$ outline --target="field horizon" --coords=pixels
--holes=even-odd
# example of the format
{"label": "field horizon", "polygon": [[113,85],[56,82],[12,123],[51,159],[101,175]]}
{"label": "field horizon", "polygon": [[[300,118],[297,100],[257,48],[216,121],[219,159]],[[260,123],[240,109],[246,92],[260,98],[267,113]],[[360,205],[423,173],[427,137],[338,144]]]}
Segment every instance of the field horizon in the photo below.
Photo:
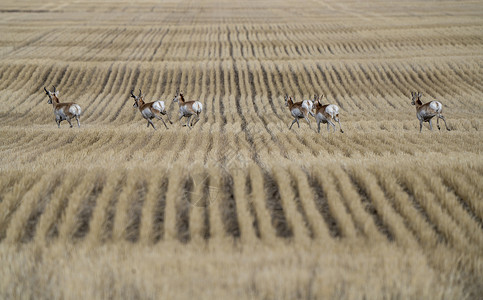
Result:
{"label": "field horizon", "polygon": [[[482,155],[483,75],[483,4],[477,1],[252,1],[236,2],[220,0],[186,1],[6,1],[0,3],[0,184],[0,299],[45,299],[114,298],[141,299],[231,298],[254,299],[476,299],[483,294],[483,163]],[[343,132],[328,132],[323,123],[319,134],[313,116],[288,130],[293,119],[283,99],[287,93],[299,101],[323,94],[322,102],[339,105]],[[421,134],[410,96],[415,91],[423,93],[422,102],[440,101],[450,132],[424,123]],[[82,106],[81,126],[70,128],[65,120],[58,129],[44,87],[50,90],[55,85],[61,102],[74,102]],[[163,100],[173,124],[153,120],[157,130],[149,129],[129,93],[141,89],[147,102]],[[172,102],[178,87],[188,100],[199,100],[204,106],[198,123],[190,130],[178,121],[178,104]]]}

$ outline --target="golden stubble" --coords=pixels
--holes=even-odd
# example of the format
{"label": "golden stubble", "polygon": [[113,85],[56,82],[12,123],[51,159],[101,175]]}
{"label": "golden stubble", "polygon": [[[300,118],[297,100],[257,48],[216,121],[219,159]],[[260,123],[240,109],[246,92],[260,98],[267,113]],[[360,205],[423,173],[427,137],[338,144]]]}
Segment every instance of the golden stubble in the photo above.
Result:
{"label": "golden stubble", "polygon": [[[68,299],[73,298],[320,298],[358,299],[363,298],[470,299],[482,295],[483,197],[481,49],[481,3],[475,2],[389,2],[211,1],[185,3],[143,1],[133,4],[110,1],[96,4],[70,1],[43,3],[3,1],[0,25],[0,263],[0,298]],[[328,133],[323,123],[319,134],[313,117],[288,131],[292,118],[282,99],[286,93],[299,101],[323,94],[322,104],[338,104],[344,133]],[[409,92],[422,92],[422,102],[440,101],[451,132],[430,131],[426,123],[421,134]],[[82,106],[81,127],[70,129],[65,121],[58,130],[43,87],[60,89],[60,102],[74,102]],[[167,131],[160,121],[154,120],[157,131],[147,127],[129,96],[132,89],[142,89],[147,102],[163,100],[172,122]],[[191,130],[178,121],[178,104],[172,102],[178,87],[187,99],[203,102],[202,118]]]}

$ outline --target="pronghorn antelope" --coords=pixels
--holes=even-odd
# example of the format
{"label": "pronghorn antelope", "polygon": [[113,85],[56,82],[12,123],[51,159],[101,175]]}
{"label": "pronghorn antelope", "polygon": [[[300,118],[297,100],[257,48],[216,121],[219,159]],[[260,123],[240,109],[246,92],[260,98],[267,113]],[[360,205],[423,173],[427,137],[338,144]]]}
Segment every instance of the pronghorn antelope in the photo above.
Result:
{"label": "pronghorn antelope", "polygon": [[48,91],[44,86],[44,90],[49,97],[48,104],[53,104],[54,113],[56,121],[58,128],[60,128],[60,124],[62,120],[67,120],[72,129],[73,126],[70,119],[75,118],[77,121],[78,127],[80,127],[80,123],[79,118],[81,114],[81,108],[78,104],[72,103],[60,103],[59,98],[58,100],[59,93],[53,85],[53,92]]}
{"label": "pronghorn antelope", "polygon": [[[188,126],[191,130],[191,127],[195,125],[200,119],[199,115],[202,111],[203,107],[202,103],[199,101],[185,101],[184,97],[182,93],[180,93],[179,88],[176,90],[176,94],[173,100],[173,102],[178,102],[179,106],[179,119],[180,121],[183,117],[187,117],[187,122],[184,126]],[[190,123],[191,117],[196,114],[196,122],[192,123]]]}
{"label": "pronghorn antelope", "polygon": [[296,102],[295,104],[291,97],[288,97],[288,95],[285,95],[284,100],[285,98],[285,106],[289,107],[291,113],[294,118],[289,128],[290,130],[295,122],[297,122],[299,129],[300,127],[298,119],[305,118],[310,128],[310,120],[308,119],[308,115],[309,111],[307,107],[304,107],[302,102]]}
{"label": "pronghorn antelope", "polygon": [[321,105],[320,100],[323,96],[323,95],[319,97],[314,96],[315,104],[314,106],[315,110],[315,116],[317,123],[318,128],[318,132],[320,132],[320,123],[327,123],[327,129],[330,133],[330,125],[333,126],[334,132],[335,132],[336,127],[333,121],[339,123],[340,132],[342,133],[344,132],[341,127],[339,116],[339,106],[332,104]]}
{"label": "pronghorn antelope", "polygon": [[[143,96],[140,88],[139,91],[139,96],[134,96],[134,88],[131,92],[131,96],[135,101],[133,107],[138,107],[142,115],[148,122],[147,126],[148,128],[150,124],[156,131],[156,128],[151,120],[151,119],[155,118],[161,120],[167,129],[168,129],[166,124],[161,115],[166,115],[165,105],[163,101],[158,100],[153,102],[145,103],[143,99],[144,95]],[[172,123],[168,115],[168,120],[172,125]]]}
{"label": "pronghorn antelope", "polygon": [[423,104],[420,98],[421,98],[422,94],[418,92],[411,92],[411,96],[412,100],[411,104],[416,106],[417,117],[420,123],[420,133],[422,130],[422,122],[429,122],[430,130],[432,130],[432,123],[431,119],[435,116],[437,116],[437,127],[440,131],[439,120],[440,118],[444,121],[446,129],[450,131],[446,123],[446,121],[442,113],[442,104],[437,101],[432,101]]}

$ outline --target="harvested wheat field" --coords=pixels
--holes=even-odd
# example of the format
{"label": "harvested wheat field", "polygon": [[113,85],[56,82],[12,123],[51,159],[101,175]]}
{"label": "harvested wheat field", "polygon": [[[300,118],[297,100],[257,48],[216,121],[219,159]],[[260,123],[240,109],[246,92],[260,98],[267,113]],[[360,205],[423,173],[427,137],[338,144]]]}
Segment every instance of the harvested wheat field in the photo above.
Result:
{"label": "harvested wheat field", "polygon": [[[3,0],[0,9],[0,299],[233,299],[476,299],[483,294],[483,68],[483,1],[226,1],[23,1]],[[293,119],[284,101],[285,93],[299,101],[323,94],[322,102],[338,105],[341,128],[329,133],[323,123],[319,134],[313,116],[288,129]],[[449,131],[440,119],[441,130],[424,122],[421,134],[410,92],[422,92],[421,102],[440,101]],[[54,85],[61,102],[76,102],[82,109],[79,128],[73,119],[73,128],[64,120],[59,129],[44,87],[53,92]],[[167,130],[160,120],[152,119],[157,130],[149,127],[130,95],[132,89],[137,97],[140,88],[146,102],[164,100],[166,113]],[[182,126],[187,120],[178,121],[179,105],[172,101],[179,87],[187,100],[198,100],[204,108],[192,129]]]}

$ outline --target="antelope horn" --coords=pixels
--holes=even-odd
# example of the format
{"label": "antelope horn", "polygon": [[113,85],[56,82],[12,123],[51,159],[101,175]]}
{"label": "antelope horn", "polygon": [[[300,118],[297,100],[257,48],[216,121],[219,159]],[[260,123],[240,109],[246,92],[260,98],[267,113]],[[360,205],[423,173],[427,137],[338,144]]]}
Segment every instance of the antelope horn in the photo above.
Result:
{"label": "antelope horn", "polygon": [[134,95],[133,91],[134,93],[134,89],[132,89],[131,92],[131,97],[135,99],[138,98]]}
{"label": "antelope horn", "polygon": [[137,97],[141,97],[142,95],[141,89],[139,89],[139,96]]}

